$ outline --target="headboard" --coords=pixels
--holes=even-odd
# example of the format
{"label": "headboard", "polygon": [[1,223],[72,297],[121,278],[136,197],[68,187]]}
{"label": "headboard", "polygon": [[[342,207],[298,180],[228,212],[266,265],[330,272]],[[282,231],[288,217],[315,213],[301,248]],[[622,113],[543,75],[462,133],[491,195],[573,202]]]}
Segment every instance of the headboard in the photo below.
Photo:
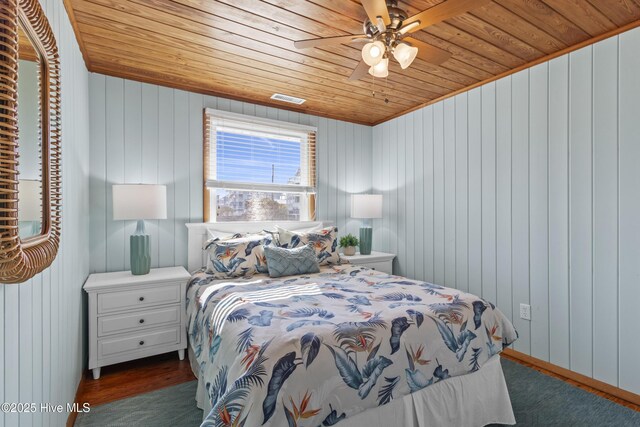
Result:
{"label": "headboard", "polygon": [[233,233],[247,233],[258,232],[264,230],[275,230],[276,225],[289,230],[299,230],[325,224],[320,221],[270,221],[268,222],[228,222],[206,223],[187,223],[188,233],[188,271],[192,272],[201,268],[206,265],[206,258],[205,253],[202,248],[208,237],[207,229],[214,229],[218,231]]}

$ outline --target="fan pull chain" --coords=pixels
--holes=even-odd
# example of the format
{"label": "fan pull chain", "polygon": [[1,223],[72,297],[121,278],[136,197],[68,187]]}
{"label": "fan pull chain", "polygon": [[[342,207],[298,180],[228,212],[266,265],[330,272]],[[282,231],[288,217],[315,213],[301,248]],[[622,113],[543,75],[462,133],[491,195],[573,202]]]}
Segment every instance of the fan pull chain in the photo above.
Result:
{"label": "fan pull chain", "polygon": [[372,97],[376,98],[375,97],[376,95],[375,88],[375,76],[372,75]]}
{"label": "fan pull chain", "polygon": [[388,88],[388,77],[389,76],[385,77],[385,88],[384,92],[385,96],[384,100],[385,104],[387,104],[389,103],[389,99],[387,95],[389,93]]}
{"label": "fan pull chain", "polygon": [[[381,93],[384,97],[384,101],[387,105],[390,101],[388,95],[389,92],[388,87],[389,87],[388,82],[388,77],[385,77],[385,84],[383,88],[381,89]],[[375,81],[375,76],[372,76],[372,97],[376,98]]]}

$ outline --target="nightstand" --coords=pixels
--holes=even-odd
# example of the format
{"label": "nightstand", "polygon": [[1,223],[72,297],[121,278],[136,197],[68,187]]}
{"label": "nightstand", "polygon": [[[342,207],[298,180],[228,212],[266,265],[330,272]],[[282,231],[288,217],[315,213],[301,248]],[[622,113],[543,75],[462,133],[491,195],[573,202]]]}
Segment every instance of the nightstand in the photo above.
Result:
{"label": "nightstand", "polygon": [[351,264],[358,265],[390,274],[392,274],[392,269],[393,259],[395,258],[395,254],[372,251],[370,255],[361,255],[359,252],[352,256],[345,256],[344,254],[340,254],[341,258],[348,260]]}
{"label": "nightstand", "polygon": [[184,352],[187,346],[185,301],[186,297],[186,285],[191,275],[182,267],[152,269],[147,275],[132,275],[130,271],[96,274],[90,275],[83,288],[88,294],[89,354],[89,369],[92,369],[94,379],[100,378],[100,367],[178,350],[180,360],[184,360]]}

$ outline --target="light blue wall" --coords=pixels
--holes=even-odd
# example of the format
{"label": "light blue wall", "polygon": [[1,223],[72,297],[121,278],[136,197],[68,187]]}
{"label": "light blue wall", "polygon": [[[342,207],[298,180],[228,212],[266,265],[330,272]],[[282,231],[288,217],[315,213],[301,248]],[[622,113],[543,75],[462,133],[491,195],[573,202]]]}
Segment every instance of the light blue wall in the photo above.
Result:
{"label": "light blue wall", "polygon": [[168,220],[146,221],[152,244],[152,267],[186,265],[187,247],[186,222],[201,222],[203,214],[203,160],[202,156],[203,134],[203,111],[205,107],[314,126],[318,128],[317,154],[318,158],[318,219],[333,221],[343,233],[358,231],[359,224],[349,218],[349,197],[352,192],[367,192],[371,186],[371,151],[372,131],[370,127],[241,102],[110,77],[98,74],[90,74],[91,122],[91,272],[129,270],[129,235],[135,230],[135,221],[112,221],[111,185],[115,183],[158,183],[168,185]]}
{"label": "light blue wall", "polygon": [[[637,325],[637,306],[640,299],[640,125],[640,29],[636,29],[374,127],[373,136],[373,188],[384,195],[384,219],[376,221],[375,249],[397,252],[396,273],[472,292],[493,301],[514,323],[520,335],[514,349],[636,393],[640,393],[640,373],[636,355],[640,353]],[[519,319],[519,303],[532,304],[532,321]]]}
{"label": "light blue wall", "polygon": [[[81,289],[89,270],[88,208],[89,124],[88,75],[62,1],[58,0],[40,0],[55,34],[61,57],[62,71],[62,104],[63,200],[62,239],[59,253],[51,267],[23,284],[13,285],[0,285],[0,396],[0,402],[46,402],[61,404],[73,401],[84,363],[83,348],[84,339]],[[68,414],[36,414],[0,414],[0,426],[64,426]]]}

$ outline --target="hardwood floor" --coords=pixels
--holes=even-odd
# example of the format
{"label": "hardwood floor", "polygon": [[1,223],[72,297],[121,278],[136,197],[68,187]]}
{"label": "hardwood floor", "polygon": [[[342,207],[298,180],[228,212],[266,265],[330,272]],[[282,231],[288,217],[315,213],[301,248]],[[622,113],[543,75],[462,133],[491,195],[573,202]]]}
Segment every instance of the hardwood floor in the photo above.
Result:
{"label": "hardwood floor", "polygon": [[129,397],[187,382],[195,379],[187,359],[180,361],[176,352],[165,354],[115,365],[103,367],[101,371],[101,379],[94,380],[90,371],[86,371],[81,384],[77,399],[78,402],[88,402],[92,407]]}
{"label": "hardwood floor", "polygon": [[[102,368],[101,379],[93,380],[90,370],[86,372],[80,386],[76,402],[88,402],[92,407],[186,382],[196,379],[191,371],[188,359],[179,361],[176,352],[166,354]],[[577,382],[570,379],[503,353],[502,357],[536,370],[546,375],[559,379],[584,390],[634,410],[640,411],[640,406],[617,397]]]}

